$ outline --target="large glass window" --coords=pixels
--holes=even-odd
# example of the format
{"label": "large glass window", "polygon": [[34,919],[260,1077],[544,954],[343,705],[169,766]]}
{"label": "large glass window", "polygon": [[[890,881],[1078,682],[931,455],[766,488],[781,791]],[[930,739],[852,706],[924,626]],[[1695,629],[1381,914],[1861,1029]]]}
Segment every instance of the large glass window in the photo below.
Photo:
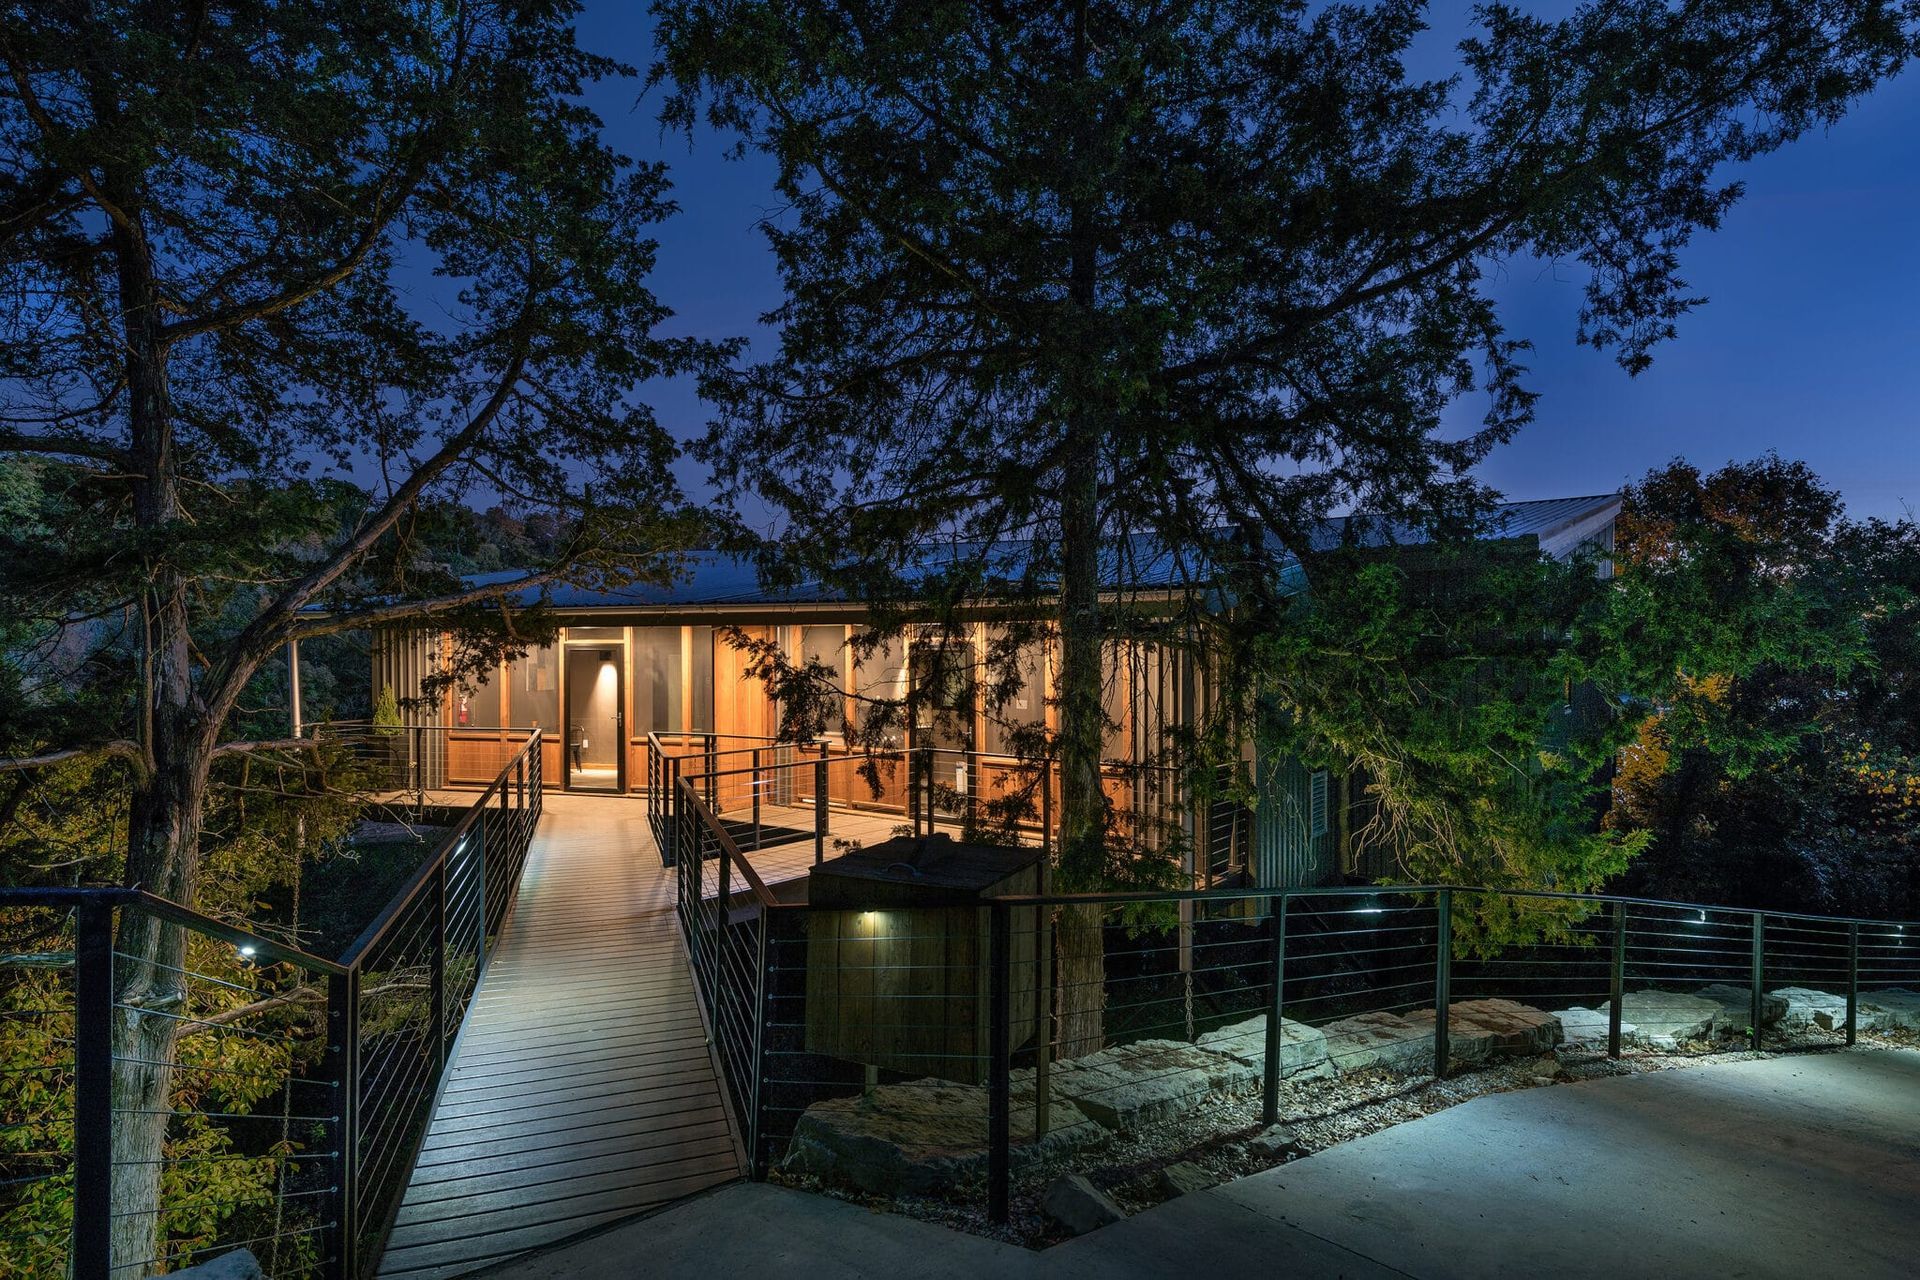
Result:
{"label": "large glass window", "polygon": [[559,729],[558,678],[558,648],[550,645],[533,648],[511,664],[509,671],[509,722],[513,728],[540,728],[552,734]]}
{"label": "large glass window", "polygon": [[[827,626],[803,626],[800,630],[801,660],[809,664],[820,664],[832,669],[834,689],[844,692],[848,685],[848,655],[846,646],[847,628],[839,625]],[[825,727],[829,734],[843,733],[845,728],[845,698],[836,700],[836,710],[828,715]]]}
{"label": "large glass window", "polygon": [[901,706],[907,697],[908,674],[903,643],[897,638],[889,638],[856,663],[854,689],[860,700],[856,705],[856,713],[862,726],[870,727],[880,722],[879,717],[887,717],[887,731],[880,745],[894,747],[905,745],[904,718]]}
{"label": "large glass window", "polygon": [[[1020,687],[999,706],[985,706],[986,720],[983,749],[990,754],[1015,755],[1014,734],[1045,722],[1045,688],[1043,654],[1038,643],[1023,647],[1016,659]],[[990,682],[997,677],[998,672],[989,672],[985,678]]]}
{"label": "large glass window", "polygon": [[500,690],[495,671],[483,674],[473,688],[459,687],[453,691],[453,722],[456,728],[500,728]]}
{"label": "large glass window", "polygon": [[691,687],[693,703],[691,710],[690,726],[694,731],[711,732],[714,722],[714,628],[709,626],[694,626],[689,629],[691,634]]}
{"label": "large glass window", "polygon": [[1139,674],[1134,668],[1137,651],[1131,644],[1121,642],[1106,647],[1107,659],[1103,673],[1103,711],[1108,724],[1104,733],[1103,758],[1110,761],[1130,761],[1134,759],[1133,752],[1134,732],[1133,693]]}
{"label": "large glass window", "polygon": [[682,676],[682,630],[677,627],[637,627],[632,630],[631,658],[634,683],[634,712],[636,724],[629,731],[636,735],[650,732],[677,732],[681,729],[683,695]]}

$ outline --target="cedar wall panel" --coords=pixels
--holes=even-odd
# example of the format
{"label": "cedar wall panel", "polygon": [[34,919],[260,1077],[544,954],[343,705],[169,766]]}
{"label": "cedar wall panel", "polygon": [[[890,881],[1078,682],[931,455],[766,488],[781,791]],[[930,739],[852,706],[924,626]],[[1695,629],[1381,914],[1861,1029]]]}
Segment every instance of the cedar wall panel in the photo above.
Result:
{"label": "cedar wall panel", "polygon": [[[714,644],[714,728],[717,734],[771,737],[776,726],[773,704],[761,681],[747,674],[749,655],[716,637]],[[772,640],[775,628],[764,627],[742,627],[744,634],[755,640]]]}

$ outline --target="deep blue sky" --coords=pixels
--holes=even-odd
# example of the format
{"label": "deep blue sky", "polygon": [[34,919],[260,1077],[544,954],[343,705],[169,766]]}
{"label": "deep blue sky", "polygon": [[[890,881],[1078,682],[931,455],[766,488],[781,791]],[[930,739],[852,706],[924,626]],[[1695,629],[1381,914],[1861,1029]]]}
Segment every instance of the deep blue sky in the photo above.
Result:
{"label": "deep blue sky", "polygon": [[[1806,461],[1842,492],[1854,516],[1898,516],[1920,504],[1920,217],[1920,70],[1879,88],[1842,123],[1743,168],[1747,194],[1717,234],[1699,237],[1683,259],[1686,277],[1710,301],[1681,323],[1680,339],[1659,349],[1652,370],[1630,379],[1611,358],[1573,343],[1582,280],[1576,269],[1511,268],[1497,286],[1509,328],[1534,339],[1531,385],[1542,393],[1535,423],[1485,465],[1483,477],[1515,499],[1608,491],[1679,454],[1707,467],[1772,449]],[[613,145],[631,156],[668,161],[682,213],[663,227],[655,290],[677,312],[672,331],[714,337],[761,333],[756,318],[779,301],[778,280],[755,221],[774,204],[767,163],[756,157],[729,162],[722,139],[662,137],[656,121],[658,100],[641,99],[638,81],[603,83],[592,95]],[[649,25],[640,5],[590,0],[579,29],[582,45],[643,68],[650,59]],[[690,386],[666,385],[647,389],[663,421],[682,438],[697,433],[706,415]],[[1436,5],[1436,36],[1462,29],[1461,4]],[[1479,412],[1470,401],[1460,406],[1463,424]],[[701,477],[690,464],[682,479],[696,487]]]}

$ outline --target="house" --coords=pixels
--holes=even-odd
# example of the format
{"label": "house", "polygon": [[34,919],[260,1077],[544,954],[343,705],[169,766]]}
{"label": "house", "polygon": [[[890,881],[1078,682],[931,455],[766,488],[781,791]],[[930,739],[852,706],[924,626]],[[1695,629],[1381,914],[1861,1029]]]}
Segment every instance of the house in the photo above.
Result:
{"label": "house", "polygon": [[[724,750],[776,749],[779,709],[762,683],[747,674],[747,654],[726,639],[731,630],[838,670],[852,717],[870,700],[900,700],[935,677],[933,654],[909,634],[857,659],[849,641],[866,619],[864,607],[818,585],[767,591],[750,563],[727,555],[703,554],[670,585],[638,584],[601,592],[556,585],[545,598],[562,623],[558,640],[503,665],[479,686],[418,706],[422,679],[445,659],[451,640],[433,629],[394,626],[372,637],[373,684],[415,704],[406,717],[443,740],[433,785],[479,785],[493,778],[508,731],[539,727],[545,735],[543,774],[547,787],[637,795],[660,777],[659,760]],[[1357,869],[1338,779],[1283,758],[1253,761],[1257,800],[1251,812],[1222,804],[1198,813],[1187,801],[1160,748],[1171,726],[1195,722],[1209,706],[1208,676],[1177,648],[1129,641],[1116,644],[1105,703],[1112,722],[1104,769],[1106,790],[1120,811],[1182,830],[1198,851],[1191,869],[1198,884],[1298,885],[1335,882]],[[1021,725],[1052,723],[1050,654],[1034,652],[1027,687],[989,716],[964,678],[932,700],[942,714],[921,715],[890,747],[933,750],[939,790],[996,794],[1020,768],[1008,741]],[[1563,560],[1582,550],[1611,551],[1618,495],[1508,503],[1497,511],[1486,535]],[[904,813],[916,803],[913,778],[889,774],[878,791],[846,764],[830,772],[829,803]],[[1367,543],[1394,548],[1420,541],[1412,531],[1370,528]],[[984,618],[965,625],[975,654],[984,650],[992,623]],[[811,747],[835,761],[849,753],[841,732]],[[1348,533],[1335,521],[1322,536],[1333,542]]]}

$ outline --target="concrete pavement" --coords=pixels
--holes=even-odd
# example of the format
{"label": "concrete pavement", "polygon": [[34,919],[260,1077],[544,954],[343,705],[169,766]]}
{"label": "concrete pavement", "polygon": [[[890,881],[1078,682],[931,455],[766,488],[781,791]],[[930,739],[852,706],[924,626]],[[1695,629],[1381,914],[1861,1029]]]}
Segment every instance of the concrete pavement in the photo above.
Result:
{"label": "concrete pavement", "polygon": [[1674,1070],[1486,1096],[1252,1177],[1177,1199],[1091,1235],[1036,1253],[832,1200],[769,1186],[735,1185],[580,1242],[486,1273],[511,1280],[583,1280],[592,1277],[992,1277],[1195,1276],[1419,1277],[1430,1280],[1497,1275],[1806,1277],[1908,1277],[1920,1262],[1920,1052],[1864,1049]]}

